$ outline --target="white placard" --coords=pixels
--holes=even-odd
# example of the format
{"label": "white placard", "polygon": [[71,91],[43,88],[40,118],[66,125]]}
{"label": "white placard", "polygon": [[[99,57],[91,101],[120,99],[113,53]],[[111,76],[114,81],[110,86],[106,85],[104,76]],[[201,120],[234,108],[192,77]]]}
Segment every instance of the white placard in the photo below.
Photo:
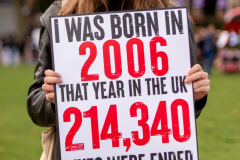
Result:
{"label": "white placard", "polygon": [[190,61],[187,8],[170,8],[163,9],[98,13],[79,15],[57,16],[51,17],[52,35],[52,46],[55,71],[61,74],[62,84],[55,87],[57,117],[60,140],[61,160],[68,160],[184,160],[197,160],[198,156],[194,105],[192,84],[185,84],[184,79],[191,66]]}

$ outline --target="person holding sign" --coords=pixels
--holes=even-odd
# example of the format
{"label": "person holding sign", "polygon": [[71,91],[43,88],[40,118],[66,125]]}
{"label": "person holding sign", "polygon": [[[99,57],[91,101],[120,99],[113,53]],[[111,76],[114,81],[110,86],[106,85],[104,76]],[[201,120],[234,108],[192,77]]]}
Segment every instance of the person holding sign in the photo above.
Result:
{"label": "person holding sign", "polygon": [[[51,43],[50,39],[51,29],[49,18],[49,16],[79,14],[108,11],[127,10],[149,9],[154,8],[163,8],[174,7],[178,6],[172,1],[168,0],[103,0],[71,0],[62,2],[58,1],[53,3],[50,7],[43,15],[40,20],[42,25],[39,49],[39,57],[34,76],[34,81],[29,90],[28,101],[27,105],[29,114],[33,122],[40,126],[49,127],[56,127],[55,103],[54,84],[61,84],[62,82],[60,74],[52,70],[52,66]],[[196,52],[193,29],[192,24],[189,17],[189,31],[191,66],[193,67],[186,74],[185,84],[193,83],[196,117],[198,117],[205,105],[207,100],[207,94],[210,89],[210,82],[208,78],[208,74],[202,70],[201,66],[197,64],[196,56]],[[53,160],[57,160],[60,159],[59,147],[58,134],[56,134],[54,142],[53,151]],[[95,38],[100,38],[99,35]],[[63,2],[65,5],[61,6]]]}

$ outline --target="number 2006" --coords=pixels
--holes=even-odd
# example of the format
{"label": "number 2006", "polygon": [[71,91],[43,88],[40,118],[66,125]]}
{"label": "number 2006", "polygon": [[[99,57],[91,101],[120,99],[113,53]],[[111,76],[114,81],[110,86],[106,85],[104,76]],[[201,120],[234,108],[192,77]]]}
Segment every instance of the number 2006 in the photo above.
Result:
{"label": "number 2006", "polygon": [[[117,41],[113,40],[107,40],[103,45],[103,49],[104,71],[107,78],[114,80],[114,79],[118,79],[122,74],[122,67],[121,56],[120,45]],[[143,76],[145,73],[145,64],[144,49],[144,45],[142,41],[140,39],[136,38],[132,38],[127,42],[126,46],[127,56],[128,72],[131,76],[135,78],[139,78]],[[161,76],[165,75],[168,71],[169,70],[168,61],[168,57],[166,53],[162,51],[158,52],[157,53],[157,49],[156,44],[158,43],[162,46],[167,46],[167,44],[166,40],[162,37],[155,37],[151,39],[150,44],[151,69],[152,69],[153,74],[157,76]],[[83,66],[81,72],[81,81],[94,81],[99,80],[99,75],[97,74],[88,74],[88,71],[90,67],[94,61],[97,55],[97,48],[95,44],[91,42],[85,42],[80,45],[79,50],[79,55],[86,55],[86,50],[88,47],[90,51],[90,55]],[[137,45],[138,57],[138,63],[139,69],[137,72],[134,67],[133,45]],[[110,46],[114,47],[113,48],[114,53],[115,69],[115,73],[112,73],[111,67],[110,52]],[[158,70],[158,58],[161,58],[162,62],[162,68]]]}
{"label": "number 2006", "polygon": [[[191,136],[190,124],[189,105],[185,100],[181,99],[177,99],[172,102],[171,107],[172,130],[168,127],[167,112],[166,101],[160,101],[152,125],[151,130],[147,122],[149,117],[148,112],[148,108],[145,104],[141,102],[137,102],[133,104],[130,108],[130,117],[137,117],[137,110],[140,110],[141,114],[141,118],[138,122],[138,126],[142,127],[142,138],[139,138],[139,134],[138,131],[131,131],[132,140],[135,145],[142,146],[146,145],[149,141],[151,136],[162,136],[162,143],[169,143],[169,135],[173,133],[173,138],[178,142],[186,142]],[[83,118],[90,118],[91,124],[92,139],[92,143],[93,149],[100,149],[100,140],[112,140],[112,147],[119,147],[119,139],[122,138],[122,133],[118,131],[117,105],[110,105],[101,133],[99,135],[98,115],[97,106],[92,106],[90,110],[83,112]],[[72,142],[75,135],[79,129],[82,123],[82,112],[78,108],[74,107],[69,107],[63,114],[63,122],[71,122],[70,116],[72,113],[75,117],[75,121],[73,125],[69,131],[66,137],[65,144],[65,150],[68,151],[84,150],[84,143],[79,143],[73,144]],[[184,134],[180,136],[179,116],[178,107],[181,107],[182,111],[183,123],[183,128]],[[158,128],[160,122],[161,129]],[[110,133],[107,132],[110,130]]]}

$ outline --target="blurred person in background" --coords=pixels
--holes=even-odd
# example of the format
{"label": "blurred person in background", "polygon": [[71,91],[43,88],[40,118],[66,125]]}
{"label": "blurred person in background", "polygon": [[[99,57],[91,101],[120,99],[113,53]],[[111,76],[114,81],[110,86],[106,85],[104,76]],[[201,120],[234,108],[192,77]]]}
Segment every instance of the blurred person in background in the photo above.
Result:
{"label": "blurred person in background", "polygon": [[209,24],[207,28],[207,29],[203,43],[203,51],[204,61],[204,65],[206,72],[210,75],[211,75],[211,71],[212,63],[214,59],[214,57],[216,53],[216,44],[215,33],[215,29],[214,25],[210,24]]}
{"label": "blurred person in background", "polygon": [[238,45],[240,48],[240,30],[239,28],[238,35]]}
{"label": "blurred person in background", "polygon": [[24,62],[30,65],[35,64],[35,63],[37,60],[37,55],[36,51],[37,53],[36,49],[37,50],[35,45],[32,41],[32,39],[29,35],[28,38],[27,36],[24,42],[23,51]]}
{"label": "blurred person in background", "polygon": [[230,47],[236,47],[238,44],[238,37],[239,39],[237,32],[236,34],[236,30],[235,32],[232,28],[230,31],[230,34],[229,43],[228,43]]}
{"label": "blurred person in background", "polygon": [[197,50],[197,63],[201,65],[202,67],[204,64],[204,60],[203,49],[205,36],[206,32],[206,28],[204,27],[199,28],[196,32],[195,38],[196,42]]}
{"label": "blurred person in background", "polygon": [[[28,100],[27,105],[29,114],[31,118],[34,123],[40,126],[49,127],[54,127],[56,135],[54,141],[52,157],[53,160],[58,160],[60,159],[58,135],[56,128],[55,102],[54,87],[54,83],[61,84],[62,82],[60,74],[53,71],[52,68],[51,45],[50,38],[51,27],[50,26],[49,16],[61,15],[78,14],[97,12],[104,12],[109,11],[141,9],[160,8],[165,8],[177,6],[172,0],[108,0],[110,1],[102,0],[68,0],[64,6],[60,1],[53,3],[50,7],[43,15],[40,19],[42,27],[41,32],[39,47],[39,57],[34,76],[34,81],[29,90]],[[197,64],[195,43],[194,39],[194,35],[193,28],[189,17],[189,31],[190,47],[191,59],[192,67],[187,74],[187,78],[185,79],[185,83],[193,82],[194,90],[194,94],[196,117],[198,117],[205,105],[207,100],[207,94],[210,89],[210,82],[208,78],[208,74],[202,70],[201,66]]]}
{"label": "blurred person in background", "polygon": [[7,67],[12,66],[16,66],[20,64],[20,54],[19,50],[12,37],[8,36],[4,36],[2,39],[2,62],[3,66]]}

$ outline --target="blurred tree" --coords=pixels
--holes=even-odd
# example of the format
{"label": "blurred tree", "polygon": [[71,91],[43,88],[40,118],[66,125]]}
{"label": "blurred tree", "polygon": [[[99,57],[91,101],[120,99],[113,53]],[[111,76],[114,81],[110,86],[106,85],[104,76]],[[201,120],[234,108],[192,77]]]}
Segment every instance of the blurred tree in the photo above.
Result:
{"label": "blurred tree", "polygon": [[21,14],[18,14],[21,12],[21,8],[23,4],[23,0],[13,0],[14,5],[15,9],[15,13],[17,18],[17,22],[18,30],[15,38],[20,39],[22,39],[25,33],[24,34],[23,24],[24,26],[23,18]]}
{"label": "blurred tree", "polygon": [[32,11],[36,13],[38,12],[42,12],[42,13],[56,0],[36,0],[33,2]]}

